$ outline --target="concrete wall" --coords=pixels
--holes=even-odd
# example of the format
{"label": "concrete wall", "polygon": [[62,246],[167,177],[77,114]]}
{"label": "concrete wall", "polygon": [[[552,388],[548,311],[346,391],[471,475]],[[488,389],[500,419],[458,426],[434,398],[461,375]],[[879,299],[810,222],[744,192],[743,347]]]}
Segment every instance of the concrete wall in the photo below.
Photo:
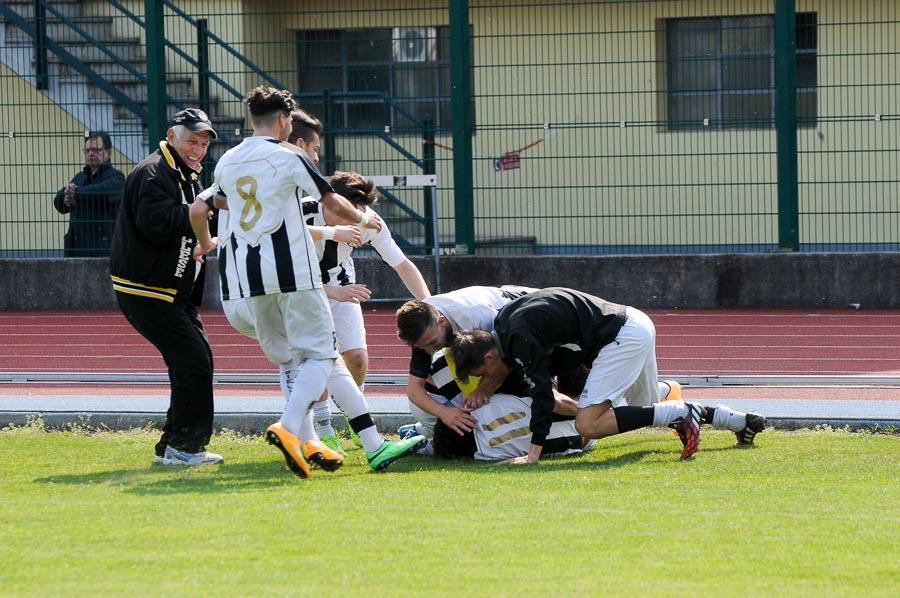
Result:
{"label": "concrete wall", "polygon": [[[444,257],[440,263],[442,290],[447,291],[465,286],[515,284],[539,287],[569,286],[590,292],[610,300],[640,307],[716,308],[721,307],[844,307],[854,302],[865,308],[899,308],[900,300],[900,253],[816,254],[782,254],[659,256],[533,257]],[[107,260],[96,258],[0,260],[0,310],[87,309],[110,309],[116,306],[110,284]],[[368,283],[377,299],[404,299],[410,297],[394,272],[377,258],[361,258],[356,261],[358,281]],[[217,274],[215,267],[208,269],[205,306],[219,305]],[[413,258],[433,290],[434,271],[432,258]]]}

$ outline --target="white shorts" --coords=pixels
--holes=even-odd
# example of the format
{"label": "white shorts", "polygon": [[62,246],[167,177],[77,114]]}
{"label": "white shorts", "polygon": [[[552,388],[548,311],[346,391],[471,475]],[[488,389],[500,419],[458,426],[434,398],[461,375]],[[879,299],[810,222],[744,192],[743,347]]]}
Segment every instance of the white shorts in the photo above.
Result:
{"label": "white shorts", "polygon": [[229,323],[240,333],[252,339],[257,340],[255,325],[253,322],[252,315],[245,299],[234,299],[230,300],[222,301],[223,311]]}
{"label": "white shorts", "polygon": [[329,300],[331,311],[333,317],[338,346],[338,350],[342,353],[356,349],[366,349],[366,334],[361,305],[357,303]]}
{"label": "white shorts", "polygon": [[602,348],[594,361],[583,392],[578,403],[579,408],[583,408],[610,400],[614,407],[623,405],[644,406],[658,402],[658,374],[655,348],[656,330],[649,317],[641,311],[631,307],[626,307],[626,321],[615,340]]}
{"label": "white shorts", "polygon": [[338,356],[333,322],[326,295],[322,288],[245,298],[261,348],[269,360],[276,364],[288,363],[293,357],[301,360],[310,359],[333,359]]}

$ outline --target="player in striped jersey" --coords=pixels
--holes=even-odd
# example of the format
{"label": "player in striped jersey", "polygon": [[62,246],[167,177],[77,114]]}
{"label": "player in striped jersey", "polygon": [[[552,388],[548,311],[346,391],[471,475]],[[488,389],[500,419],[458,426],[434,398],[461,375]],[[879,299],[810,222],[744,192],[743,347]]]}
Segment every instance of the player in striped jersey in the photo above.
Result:
{"label": "player in striped jersey", "polygon": [[[337,333],[339,350],[357,382],[362,385],[368,368],[368,359],[365,338],[365,331],[360,304],[369,294],[364,284],[357,284],[352,254],[354,246],[328,239],[323,239],[315,244],[323,282],[326,286],[326,293],[329,297]],[[370,245],[386,263],[394,269],[410,293],[419,301],[428,298],[431,294],[419,270],[404,254],[393,239],[387,227],[382,223],[381,231],[363,230],[361,245]],[[371,214],[375,213],[371,208],[377,203],[378,195],[374,183],[355,172],[336,171],[329,179],[335,191],[347,198],[359,210]],[[303,210],[312,213],[307,216],[307,224],[311,226],[330,226],[343,223],[342,219],[324,206],[321,202],[316,202]],[[305,203],[312,202],[311,198],[305,198]]]}
{"label": "player in striped jersey", "polygon": [[[283,367],[288,363],[293,383],[290,397],[280,420],[267,429],[267,440],[281,450],[290,469],[302,477],[308,477],[310,459],[327,469],[335,469],[343,462],[342,457],[321,443],[315,433],[310,408],[324,388],[337,356],[333,324],[316,263],[313,243],[302,216],[300,198],[305,195],[316,197],[345,218],[378,231],[381,220],[358,211],[344,198],[334,192],[306,154],[286,141],[291,130],[291,112],[296,106],[290,92],[259,86],[248,94],[245,101],[250,110],[254,135],[224,154],[216,166],[215,181],[226,198],[227,207],[233,216],[228,221],[225,260],[232,258],[235,268],[219,265],[226,275],[222,280],[223,300],[238,298],[246,303],[262,350],[270,360]],[[199,254],[215,248],[206,232]]]}
{"label": "player in striped jersey", "polygon": [[[462,435],[451,430],[439,420],[435,426],[433,443],[435,455],[446,458],[462,457],[480,460],[504,460],[527,454],[531,436],[529,425],[532,401],[529,397],[500,393],[495,393],[485,405],[471,412],[478,423],[472,432]],[[556,417],[553,422],[543,448],[542,456],[563,456],[580,454],[591,447],[593,443],[584,441],[575,428],[574,417],[578,405],[570,398],[557,395],[558,411],[567,413],[568,417]]]}
{"label": "player in striped jersey", "polygon": [[[368,369],[368,355],[361,303],[369,298],[370,293],[364,284],[357,284],[352,253],[354,246],[334,239],[323,239],[315,244],[323,281],[334,320],[340,354],[361,389]],[[425,299],[431,295],[419,270],[403,253],[392,238],[387,227],[383,225],[379,232],[362,230],[362,245],[371,245],[383,260],[395,270],[411,294],[418,299]],[[333,188],[360,210],[375,213],[370,209],[377,201],[377,191],[373,182],[354,172],[337,171],[330,179]],[[308,198],[303,202],[308,226],[324,227],[341,223],[342,219],[319,202]],[[326,444],[337,443],[326,396],[314,405],[317,432]]]}
{"label": "player in striped jersey", "polygon": [[[412,452],[425,441],[424,437],[406,438],[400,441],[387,441],[377,430],[364,397],[339,357],[325,384],[347,417],[349,425],[363,445],[370,468],[375,471],[382,471],[396,460]],[[219,250],[220,280],[223,299],[222,304],[226,317],[235,329],[258,341],[255,323],[247,302],[240,298],[227,298],[226,280],[237,278],[236,267],[229,244],[223,244]],[[226,200],[215,185],[201,194],[207,203],[197,202],[191,208],[192,225],[202,244],[211,244],[207,220],[212,214],[213,202]],[[317,241],[327,238],[357,245],[363,240],[358,226],[315,227],[311,225],[308,229],[312,240]],[[279,364],[281,389],[289,402],[294,383],[293,378],[296,367],[292,361]],[[219,216],[219,237],[226,238],[232,215],[224,209]],[[299,111],[294,110],[292,117]],[[331,466],[326,462],[325,467]]]}

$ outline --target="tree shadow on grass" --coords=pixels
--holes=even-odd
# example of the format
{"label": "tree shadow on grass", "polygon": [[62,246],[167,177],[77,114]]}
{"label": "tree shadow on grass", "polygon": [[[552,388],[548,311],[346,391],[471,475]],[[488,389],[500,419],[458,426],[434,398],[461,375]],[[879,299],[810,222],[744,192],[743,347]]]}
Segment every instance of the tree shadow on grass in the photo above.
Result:
{"label": "tree shadow on grass", "polygon": [[77,474],[54,475],[33,479],[36,483],[80,486],[101,485],[117,487],[124,493],[140,495],[163,495],[187,493],[236,493],[266,489],[278,489],[284,486],[307,482],[287,471],[282,462],[243,463],[175,469],[165,466],[152,466]]}

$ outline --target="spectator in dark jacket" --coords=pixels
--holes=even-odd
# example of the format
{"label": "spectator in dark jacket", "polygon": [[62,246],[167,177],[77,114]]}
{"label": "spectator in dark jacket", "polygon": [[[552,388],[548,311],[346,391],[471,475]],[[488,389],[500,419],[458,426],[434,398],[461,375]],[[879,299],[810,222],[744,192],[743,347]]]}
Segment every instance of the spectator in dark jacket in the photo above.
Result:
{"label": "spectator in dark jacket", "polygon": [[112,234],[125,183],[125,175],[110,164],[111,150],[111,138],[105,131],[93,131],[85,138],[84,149],[85,166],[67,185],[59,190],[54,198],[54,208],[62,214],[69,214],[69,229],[64,239],[64,252],[65,257],[94,256],[109,256]]}
{"label": "spectator in dark jacket", "polygon": [[159,142],[159,149],[137,165],[128,177],[112,243],[110,272],[119,307],[132,326],[160,352],[168,368],[171,390],[170,405],[153,462],[166,465],[202,465],[222,462],[222,456],[205,451],[213,426],[213,357],[197,308],[202,291],[203,269],[191,256],[196,240],[192,230],[187,209],[202,189],[199,179],[200,164],[216,134],[206,114],[201,110],[190,108],[176,113],[165,140]]}

